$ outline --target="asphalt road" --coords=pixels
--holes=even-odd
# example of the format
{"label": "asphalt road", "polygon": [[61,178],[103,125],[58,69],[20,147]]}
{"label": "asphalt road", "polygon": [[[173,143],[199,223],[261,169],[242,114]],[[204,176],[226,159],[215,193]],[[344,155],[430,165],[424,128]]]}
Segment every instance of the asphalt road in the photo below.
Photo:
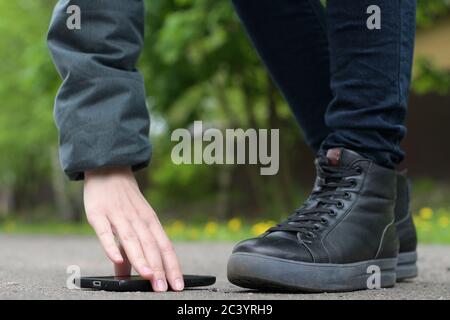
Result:
{"label": "asphalt road", "polygon": [[300,294],[286,294],[260,293],[241,289],[229,283],[226,279],[226,262],[232,248],[232,243],[179,243],[175,244],[185,273],[198,274],[214,274],[218,280],[215,286],[205,289],[187,290],[181,293],[115,293],[99,291],[70,290],[66,287],[67,267],[71,265],[80,265],[82,275],[110,275],[112,270],[111,264],[107,261],[96,239],[91,237],[60,236],[0,235],[0,299],[237,299],[241,300],[254,299],[450,299],[450,246],[426,245],[419,247],[419,259],[420,277],[413,281],[399,284],[393,289],[369,290],[350,293]]}

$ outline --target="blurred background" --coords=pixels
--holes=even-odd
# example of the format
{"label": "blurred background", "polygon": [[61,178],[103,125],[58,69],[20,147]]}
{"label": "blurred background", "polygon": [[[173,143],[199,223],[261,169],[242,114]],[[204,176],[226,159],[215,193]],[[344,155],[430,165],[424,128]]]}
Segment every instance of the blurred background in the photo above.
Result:
{"label": "blurred background", "polygon": [[[228,0],[147,0],[146,46],[139,67],[145,77],[152,122],[151,138],[154,145],[154,153],[151,167],[138,173],[139,182],[148,200],[157,211],[169,234],[174,240],[236,240],[265,231],[269,225],[285,217],[301,204],[313,181],[313,155],[304,142],[300,131],[286,104],[271,81],[246,36]],[[0,233],[26,233],[93,234],[85,221],[82,203],[82,182],[69,182],[61,172],[57,151],[57,134],[52,115],[54,97],[61,82],[50,59],[45,40],[52,9],[56,1],[48,0],[0,1]],[[402,167],[408,169],[413,182],[413,196],[412,209],[422,242],[450,243],[450,136],[449,132],[450,110],[450,0],[418,0],[417,30],[414,76],[408,116],[408,136],[404,143],[407,159]],[[258,166],[232,166],[174,165],[169,157],[174,143],[170,141],[170,133],[176,128],[189,126],[199,118],[217,128],[280,128],[280,172],[274,176],[260,176]]]}

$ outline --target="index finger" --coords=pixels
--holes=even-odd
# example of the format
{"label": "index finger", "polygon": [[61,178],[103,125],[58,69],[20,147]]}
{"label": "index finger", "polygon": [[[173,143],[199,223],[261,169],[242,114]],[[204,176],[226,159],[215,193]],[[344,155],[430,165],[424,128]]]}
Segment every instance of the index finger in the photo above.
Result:
{"label": "index finger", "polygon": [[96,233],[105,252],[112,262],[119,264],[123,262],[123,258],[117,245],[109,222],[104,215],[97,215],[93,216],[89,219],[90,226],[91,225]]}

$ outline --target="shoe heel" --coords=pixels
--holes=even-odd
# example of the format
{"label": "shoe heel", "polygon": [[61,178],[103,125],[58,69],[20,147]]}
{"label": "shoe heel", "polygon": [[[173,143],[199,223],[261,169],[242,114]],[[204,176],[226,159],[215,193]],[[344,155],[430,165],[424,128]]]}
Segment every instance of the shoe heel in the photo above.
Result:
{"label": "shoe heel", "polygon": [[399,253],[398,257],[398,261],[396,269],[397,279],[397,283],[409,279],[414,278],[418,276],[417,257],[416,251],[412,251],[414,252],[409,252]]}

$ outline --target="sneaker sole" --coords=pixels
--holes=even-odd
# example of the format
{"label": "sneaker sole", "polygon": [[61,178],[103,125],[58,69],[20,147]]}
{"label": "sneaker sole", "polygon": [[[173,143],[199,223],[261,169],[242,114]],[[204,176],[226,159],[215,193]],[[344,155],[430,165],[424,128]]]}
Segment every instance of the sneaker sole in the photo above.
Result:
{"label": "sneaker sole", "polygon": [[417,277],[418,275],[417,259],[417,255],[416,251],[412,251],[414,252],[409,252],[399,253],[398,258],[398,262],[396,270],[397,278],[397,282],[405,281],[406,280]]}
{"label": "sneaker sole", "polygon": [[397,258],[371,260],[348,264],[322,264],[308,263],[288,260],[272,257],[248,253],[236,253],[231,255],[227,268],[229,281],[238,286],[246,288],[268,291],[272,290],[279,291],[324,292],[340,292],[362,290],[368,289],[368,282],[373,283],[368,279],[373,275],[369,268],[370,266],[378,266],[381,275],[380,280],[380,288],[394,287],[396,280],[396,274]]}

